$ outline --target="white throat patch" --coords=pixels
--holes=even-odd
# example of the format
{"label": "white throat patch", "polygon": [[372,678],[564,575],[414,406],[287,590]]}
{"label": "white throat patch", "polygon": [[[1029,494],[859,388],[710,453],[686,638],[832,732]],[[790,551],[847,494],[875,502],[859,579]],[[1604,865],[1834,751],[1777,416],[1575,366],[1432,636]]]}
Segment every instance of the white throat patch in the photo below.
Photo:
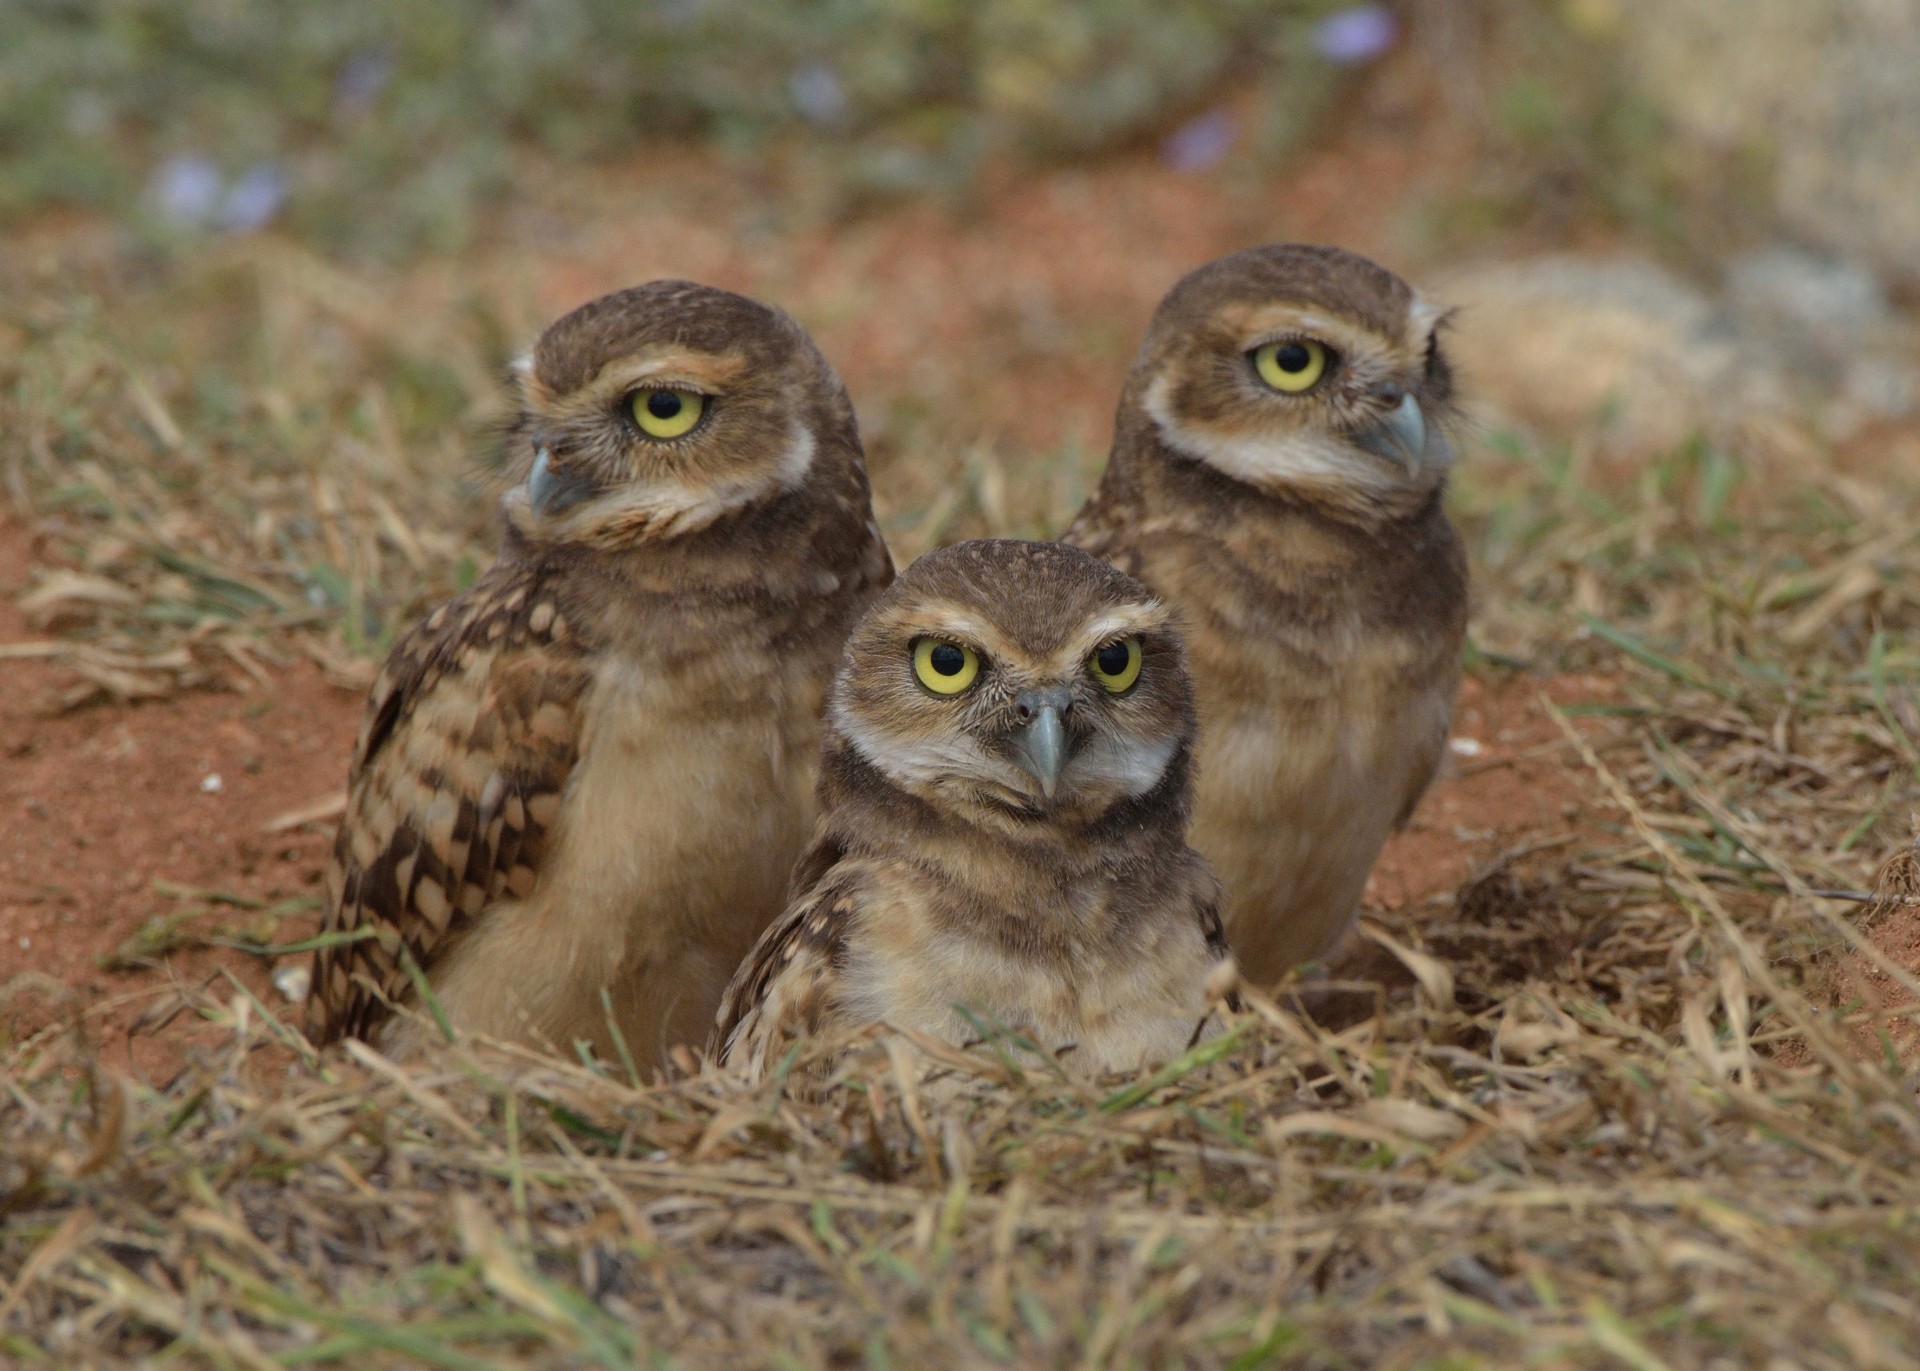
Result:
{"label": "white throat patch", "polygon": [[1178,741],[1171,737],[1156,739],[1120,739],[1101,735],[1090,741],[1065,769],[1062,778],[1077,787],[1093,788],[1103,784],[1112,786],[1123,796],[1136,799],[1158,785],[1178,746]]}
{"label": "white throat patch", "polygon": [[[697,486],[670,479],[635,484],[613,496],[591,500],[550,526],[565,536],[591,539],[598,534],[625,534],[652,540],[690,535],[775,493],[796,489],[805,481],[817,448],[814,435],[804,424],[795,421],[786,446],[770,471],[750,479],[725,481]],[[527,503],[524,485],[512,493],[511,500],[522,507]]]}
{"label": "white throat patch", "polygon": [[1406,484],[1400,474],[1367,453],[1324,434],[1296,434],[1283,437],[1225,437],[1189,428],[1176,418],[1171,407],[1171,377],[1162,374],[1149,385],[1142,404],[1168,446],[1239,481],[1265,491],[1284,492],[1287,488],[1342,489],[1386,496]]}
{"label": "white throat patch", "polygon": [[1021,782],[1016,768],[987,754],[972,739],[959,735],[946,738],[917,740],[910,743],[881,738],[837,702],[832,707],[833,722],[863,758],[897,784],[915,794],[944,780],[965,776],[993,779],[1010,789],[1017,789]]}

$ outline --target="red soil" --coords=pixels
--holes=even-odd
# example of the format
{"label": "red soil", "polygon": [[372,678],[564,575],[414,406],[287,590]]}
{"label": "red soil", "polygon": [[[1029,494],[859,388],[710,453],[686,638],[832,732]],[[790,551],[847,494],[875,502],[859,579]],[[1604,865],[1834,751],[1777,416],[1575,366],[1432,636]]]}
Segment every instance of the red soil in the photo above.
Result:
{"label": "red soil", "polygon": [[[236,952],[182,951],[132,972],[107,972],[98,964],[152,918],[198,905],[166,890],[216,891],[267,904],[317,894],[331,838],[329,823],[265,834],[267,821],[340,790],[360,711],[358,696],[327,684],[311,663],[278,672],[271,688],[239,692],[192,691],[159,701],[50,714],[47,706],[73,679],[55,660],[6,660],[0,706],[0,993],[19,973],[38,973],[78,993],[107,1064],[150,1075],[171,1069],[196,1023],[177,1018],[160,1041],[126,1034],[142,1013],[171,999],[170,985],[201,984],[225,966],[272,1006],[286,1010],[260,959]],[[32,549],[28,532],[12,521],[0,525],[0,644],[39,640],[12,603],[26,582]],[[0,1005],[0,1041],[62,1012],[57,995],[22,981]],[[260,918],[256,909],[218,904],[181,932],[248,926]],[[310,934],[314,915],[301,912],[254,931],[275,942]]]}

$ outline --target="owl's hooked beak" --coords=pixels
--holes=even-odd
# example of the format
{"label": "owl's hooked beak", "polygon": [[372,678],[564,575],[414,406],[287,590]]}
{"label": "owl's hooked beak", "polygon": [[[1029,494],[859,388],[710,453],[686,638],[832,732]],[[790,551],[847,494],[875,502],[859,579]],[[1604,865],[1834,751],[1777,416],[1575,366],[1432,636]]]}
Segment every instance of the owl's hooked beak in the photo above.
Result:
{"label": "owl's hooked beak", "polygon": [[1060,775],[1070,756],[1063,716],[1071,707],[1071,691],[1065,685],[1051,688],[1022,691],[1015,699],[1015,710],[1022,723],[1013,735],[1016,764],[1039,781],[1044,796],[1051,800],[1056,792]]}
{"label": "owl's hooked beak", "polygon": [[1445,466],[1452,460],[1443,435],[1430,429],[1418,400],[1410,393],[1402,391],[1397,402],[1380,420],[1355,432],[1353,436],[1355,443],[1363,449],[1387,460],[1399,463],[1410,473],[1416,473],[1425,465]]}
{"label": "owl's hooked beak", "polygon": [[583,476],[553,470],[549,449],[543,445],[537,450],[535,462],[526,482],[529,504],[535,513],[543,515],[560,513],[591,498],[595,492],[594,484]]}

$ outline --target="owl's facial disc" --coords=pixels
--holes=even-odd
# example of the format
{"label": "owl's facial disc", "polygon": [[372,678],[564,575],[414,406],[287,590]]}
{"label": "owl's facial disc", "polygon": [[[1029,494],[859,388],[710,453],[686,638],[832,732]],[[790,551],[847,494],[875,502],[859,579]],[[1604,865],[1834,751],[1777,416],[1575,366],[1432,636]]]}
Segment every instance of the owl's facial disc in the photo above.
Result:
{"label": "owl's facial disc", "polygon": [[658,283],[596,300],[553,325],[518,367],[528,467],[524,483],[509,497],[509,516],[535,537],[627,547],[685,536],[804,487],[817,453],[816,425],[836,422],[837,379],[800,332],[773,312],[740,297],[680,283]]}
{"label": "owl's facial disc", "polygon": [[1143,347],[1139,403],[1169,448],[1256,489],[1366,515],[1422,500],[1444,482],[1453,455],[1445,435],[1451,381],[1435,335],[1443,316],[1416,296],[1386,316],[1262,290],[1223,298],[1201,313],[1175,301]]}
{"label": "owl's facial disc", "polygon": [[[1191,731],[1190,688],[1167,608],[1154,601],[1110,605],[1072,625],[1035,630],[1048,605],[1029,611],[1017,627],[1004,626],[971,605],[940,600],[875,613],[855,635],[830,708],[834,725],[870,763],[902,788],[975,822],[1024,824],[1039,819],[1085,822],[1157,787]],[[1013,613],[1017,607],[995,602],[994,611]],[[970,586],[968,596],[990,592]]]}

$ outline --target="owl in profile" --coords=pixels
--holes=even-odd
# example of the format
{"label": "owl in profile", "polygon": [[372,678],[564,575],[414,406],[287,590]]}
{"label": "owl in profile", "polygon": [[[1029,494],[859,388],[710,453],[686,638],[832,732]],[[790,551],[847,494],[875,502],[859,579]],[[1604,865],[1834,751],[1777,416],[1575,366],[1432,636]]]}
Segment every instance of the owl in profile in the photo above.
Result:
{"label": "owl in profile", "polygon": [[656,1066],[669,1045],[702,1042],[730,973],[782,906],[786,877],[812,826],[820,719],[840,646],[863,608],[892,578],[891,560],[874,522],[855,416],[840,381],[804,331],[784,313],[733,293],[686,282],[660,281],[598,298],[551,325],[518,368],[521,407],[508,439],[523,478],[505,497],[498,559],[469,592],[438,608],[401,638],[376,680],[350,768],[349,799],[329,876],[324,931],[337,936],[316,953],[309,1023],[318,1042],[352,1035],[405,1051],[423,1020],[391,1011],[414,1000],[421,976],[453,1026],[570,1053],[583,1041],[604,1059]]}
{"label": "owl in profile", "polygon": [[1202,725],[1193,841],[1222,879],[1226,930],[1247,980],[1270,985],[1292,967],[1323,956],[1354,920],[1369,871],[1390,832],[1404,824],[1437,770],[1460,678],[1468,604],[1465,552],[1441,504],[1453,455],[1446,432],[1455,414],[1452,378],[1440,335],[1443,316],[1393,273],[1342,249],[1286,244],[1241,252],[1200,268],[1176,284],[1158,308],[1120,398],[1112,457],[1101,484],[1064,538],[1134,575],[1183,612]]}
{"label": "owl in profile", "polygon": [[819,825],[795,875],[791,904],[755,948],[726,991],[709,1053],[758,1075],[796,1038],[880,1022],[963,1044],[997,1023],[1089,1075],[1168,1059],[1192,1043],[1233,976],[1216,911],[1217,882],[1187,842],[1195,710],[1182,647],[1168,608],[1127,576],[1064,545],[999,540],[965,543],[923,556],[876,602],[852,633],[834,685],[823,746]]}

